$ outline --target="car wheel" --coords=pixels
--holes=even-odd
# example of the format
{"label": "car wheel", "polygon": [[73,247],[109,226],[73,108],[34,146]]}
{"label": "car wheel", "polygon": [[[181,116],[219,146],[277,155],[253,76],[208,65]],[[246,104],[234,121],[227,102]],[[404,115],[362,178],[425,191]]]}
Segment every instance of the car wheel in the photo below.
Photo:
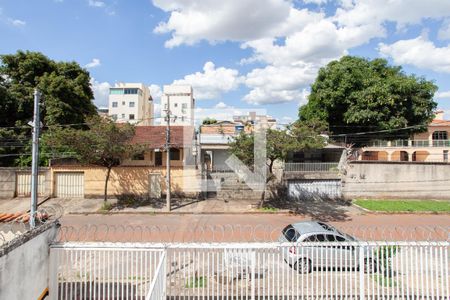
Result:
{"label": "car wheel", "polygon": [[294,264],[294,268],[298,273],[303,274],[311,273],[312,269],[312,264],[310,259],[305,258],[301,258],[296,262]]}
{"label": "car wheel", "polygon": [[369,274],[376,273],[377,271],[377,267],[376,263],[373,259],[369,258],[368,258],[364,260],[364,273]]}

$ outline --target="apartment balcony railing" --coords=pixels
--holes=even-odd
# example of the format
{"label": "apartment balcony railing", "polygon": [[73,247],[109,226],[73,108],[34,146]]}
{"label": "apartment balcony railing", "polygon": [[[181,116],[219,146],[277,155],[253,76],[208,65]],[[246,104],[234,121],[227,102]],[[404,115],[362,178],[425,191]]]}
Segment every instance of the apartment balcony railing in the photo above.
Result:
{"label": "apartment balcony railing", "polygon": [[391,141],[381,140],[376,140],[370,142],[367,147],[422,147],[450,147],[450,140],[432,140],[434,141],[426,140],[395,140]]}
{"label": "apartment balcony railing", "polygon": [[313,162],[311,163],[285,163],[284,170],[286,172],[338,172],[338,163],[331,163],[325,162],[323,163],[319,162],[315,163]]}

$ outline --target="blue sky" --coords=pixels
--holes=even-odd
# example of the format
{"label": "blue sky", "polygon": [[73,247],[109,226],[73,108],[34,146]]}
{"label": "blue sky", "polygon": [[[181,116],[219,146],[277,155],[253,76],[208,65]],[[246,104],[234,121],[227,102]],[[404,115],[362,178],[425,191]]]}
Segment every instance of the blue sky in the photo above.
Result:
{"label": "blue sky", "polygon": [[108,88],[118,82],[142,82],[150,86],[154,97],[159,101],[160,86],[174,82],[193,84],[198,106],[204,108],[228,108],[265,109],[283,124],[296,118],[299,105],[305,103],[309,86],[321,66],[348,53],[371,58],[384,57],[394,64],[402,65],[406,73],[414,73],[435,81],[439,88],[436,100],[450,119],[450,0],[397,0],[393,5],[391,0],[341,0],[337,1],[317,0],[292,1],[284,0],[176,0],[172,1],[154,0],[34,0],[0,0],[0,54],[15,53],[18,49],[40,51],[54,60],[73,60],[90,70],[97,105],[105,105]]}

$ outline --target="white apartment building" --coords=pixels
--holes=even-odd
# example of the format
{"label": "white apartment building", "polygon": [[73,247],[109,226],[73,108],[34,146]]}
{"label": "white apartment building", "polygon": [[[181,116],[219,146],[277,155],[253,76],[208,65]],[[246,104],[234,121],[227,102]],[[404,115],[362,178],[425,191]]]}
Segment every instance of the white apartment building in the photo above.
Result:
{"label": "white apartment building", "polygon": [[154,109],[153,104],[153,100],[150,94],[148,87],[140,83],[119,83],[110,89],[109,94],[109,110],[108,114],[117,122],[127,122],[141,126],[153,125]]}
{"label": "white apartment building", "polygon": [[[194,118],[195,100],[193,97],[193,90],[191,86],[187,85],[164,85],[163,90],[163,94],[161,98],[161,110],[162,108],[161,116],[167,116],[167,109],[169,108],[171,119],[171,125],[194,125]],[[164,120],[160,123],[163,124]]]}

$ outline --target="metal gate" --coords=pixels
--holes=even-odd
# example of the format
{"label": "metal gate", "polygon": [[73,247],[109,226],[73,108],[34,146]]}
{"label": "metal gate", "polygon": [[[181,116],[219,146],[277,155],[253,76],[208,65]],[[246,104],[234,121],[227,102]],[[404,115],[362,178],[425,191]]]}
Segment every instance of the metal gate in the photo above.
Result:
{"label": "metal gate", "polygon": [[84,197],[84,172],[55,172],[55,186],[56,190],[54,195],[59,198],[80,198]]}
{"label": "metal gate", "polygon": [[[31,174],[29,173],[17,173],[16,190],[16,195],[20,197],[25,196],[30,196],[31,194]],[[45,175],[43,174],[39,174],[38,177],[38,195],[41,196],[45,194]]]}
{"label": "metal gate", "polygon": [[341,180],[293,180],[288,182],[288,190],[290,198],[299,199],[317,196],[321,197],[336,198],[341,197]]}
{"label": "metal gate", "polygon": [[138,299],[143,300],[164,299],[166,291],[166,251],[161,248],[150,247],[144,244],[94,243],[86,244],[69,243],[62,245],[53,245],[50,250],[50,270],[49,287],[51,299]]}

